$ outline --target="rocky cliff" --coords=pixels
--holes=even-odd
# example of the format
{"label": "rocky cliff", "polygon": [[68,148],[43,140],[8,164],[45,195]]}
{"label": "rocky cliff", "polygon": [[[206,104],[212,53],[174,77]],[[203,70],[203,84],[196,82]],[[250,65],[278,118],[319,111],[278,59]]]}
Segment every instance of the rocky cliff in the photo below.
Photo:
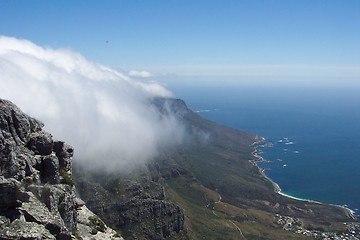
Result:
{"label": "rocky cliff", "polygon": [[181,238],[184,233],[184,214],[182,209],[178,206],[170,202],[166,198],[164,189],[161,184],[142,174],[137,173],[127,177],[122,175],[108,174],[102,172],[100,178],[96,173],[92,172],[80,173],[76,169],[76,184],[80,195],[85,201],[87,206],[98,215],[110,226],[121,231],[126,239],[154,239]]}
{"label": "rocky cliff", "polygon": [[72,160],[74,149],[63,142],[54,140],[51,135],[43,130],[43,124],[37,120],[25,114],[17,107],[9,101],[0,99],[0,221],[0,239],[118,239],[122,239],[118,233],[107,227],[101,219],[89,210],[81,199],[77,198],[72,177]]}

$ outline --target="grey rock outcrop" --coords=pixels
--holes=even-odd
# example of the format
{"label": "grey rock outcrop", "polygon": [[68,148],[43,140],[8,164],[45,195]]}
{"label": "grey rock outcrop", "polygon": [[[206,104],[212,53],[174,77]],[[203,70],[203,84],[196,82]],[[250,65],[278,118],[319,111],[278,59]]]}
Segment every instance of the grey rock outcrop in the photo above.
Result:
{"label": "grey rock outcrop", "polygon": [[[72,178],[72,159],[74,151],[72,147],[60,141],[53,140],[53,136],[42,129],[43,124],[37,120],[25,114],[10,101],[0,99],[0,231],[0,239],[75,239],[123,239],[115,231],[109,228],[93,213],[84,206],[84,202],[77,198]],[[97,227],[100,223],[101,228]]]}
{"label": "grey rock outcrop", "polygon": [[158,182],[152,180],[148,173],[146,177],[144,172],[140,173],[132,173],[131,176],[123,176],[116,174],[111,174],[101,173],[101,177],[98,176],[98,172],[84,172],[82,167],[81,174],[79,168],[75,165],[76,184],[80,195],[85,201],[87,206],[107,223],[112,228],[121,230],[125,239],[154,239],[158,240],[167,239],[184,239],[185,232],[184,225],[184,213],[181,208],[167,199],[165,194],[164,187]]}

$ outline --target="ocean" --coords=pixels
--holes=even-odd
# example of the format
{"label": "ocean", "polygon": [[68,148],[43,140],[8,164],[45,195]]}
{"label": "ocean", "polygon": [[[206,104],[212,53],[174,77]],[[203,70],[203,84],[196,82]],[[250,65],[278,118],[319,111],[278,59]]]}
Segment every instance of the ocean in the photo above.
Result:
{"label": "ocean", "polygon": [[283,193],[303,199],[313,200],[325,203],[341,205],[348,207],[358,215],[360,214],[360,95],[360,89],[341,87],[328,87],[324,86],[312,87],[247,86],[233,85],[222,86],[214,84],[206,86],[202,85],[193,85],[169,84],[170,89],[180,98],[184,99],[190,108],[209,120],[238,129],[255,133],[265,138],[267,142],[272,144],[272,147],[264,147],[262,156],[271,162],[259,164],[266,169],[266,175],[279,185]]}

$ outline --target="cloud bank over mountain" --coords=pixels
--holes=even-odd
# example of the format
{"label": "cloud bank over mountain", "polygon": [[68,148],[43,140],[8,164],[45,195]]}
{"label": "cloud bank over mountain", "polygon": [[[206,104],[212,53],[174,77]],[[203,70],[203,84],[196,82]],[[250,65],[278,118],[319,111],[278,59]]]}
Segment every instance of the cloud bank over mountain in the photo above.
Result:
{"label": "cloud bank over mountain", "polygon": [[142,70],[138,71],[140,70],[131,70],[128,72],[128,76],[133,77],[148,78],[153,76],[154,75],[150,72]]}
{"label": "cloud bank over mountain", "polygon": [[151,99],[155,97],[171,97],[171,92],[161,85],[155,82],[136,81],[124,74],[102,65],[91,62],[78,53],[67,49],[60,49],[44,48],[26,40],[20,40],[15,38],[0,36],[0,94],[1,98],[9,99],[30,115],[37,118],[45,123],[45,129],[51,132],[56,138],[64,140],[75,147],[75,160],[94,166],[105,166],[109,169],[122,169],[136,166],[156,156],[162,148],[172,146],[181,142],[184,132],[180,123],[172,115],[162,116],[155,107],[150,104]]}

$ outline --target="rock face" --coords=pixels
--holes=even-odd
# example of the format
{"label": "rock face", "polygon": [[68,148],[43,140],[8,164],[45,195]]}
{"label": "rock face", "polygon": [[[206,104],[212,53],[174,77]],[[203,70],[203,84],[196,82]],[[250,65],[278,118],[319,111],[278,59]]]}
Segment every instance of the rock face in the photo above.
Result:
{"label": "rock face", "polygon": [[[166,197],[164,186],[164,179],[178,176],[182,174],[184,170],[179,166],[172,166],[170,161],[167,156],[163,156],[165,163],[161,163],[162,169],[160,173],[158,162],[150,162],[145,166],[130,173],[112,173],[87,170],[85,166],[74,165],[74,171],[75,181],[79,194],[91,210],[103,219],[106,224],[113,228],[121,231],[126,239],[152,239],[156,240],[171,239],[188,239],[184,224],[184,211],[177,205]],[[156,106],[163,115],[171,114],[181,118],[187,114],[188,110],[185,104],[182,100],[176,99],[156,98],[150,103]],[[170,164],[169,168],[163,169]]]}
{"label": "rock face", "polygon": [[180,239],[184,232],[184,214],[181,208],[167,200],[162,185],[146,177],[142,173],[142,178],[137,174],[133,173],[131,177],[118,176],[102,173],[101,179],[94,173],[86,172],[79,173],[76,169],[76,184],[81,197],[85,200],[87,206],[105,221],[110,227],[120,230],[127,239],[166,239],[170,237]]}
{"label": "rock face", "polygon": [[85,207],[83,201],[77,198],[72,178],[72,166],[73,148],[63,142],[54,140],[50,134],[42,130],[43,124],[37,120],[26,115],[17,107],[9,101],[0,99],[0,221],[0,239],[70,239],[74,238],[83,239],[122,239],[116,232],[109,228],[94,214]]}

